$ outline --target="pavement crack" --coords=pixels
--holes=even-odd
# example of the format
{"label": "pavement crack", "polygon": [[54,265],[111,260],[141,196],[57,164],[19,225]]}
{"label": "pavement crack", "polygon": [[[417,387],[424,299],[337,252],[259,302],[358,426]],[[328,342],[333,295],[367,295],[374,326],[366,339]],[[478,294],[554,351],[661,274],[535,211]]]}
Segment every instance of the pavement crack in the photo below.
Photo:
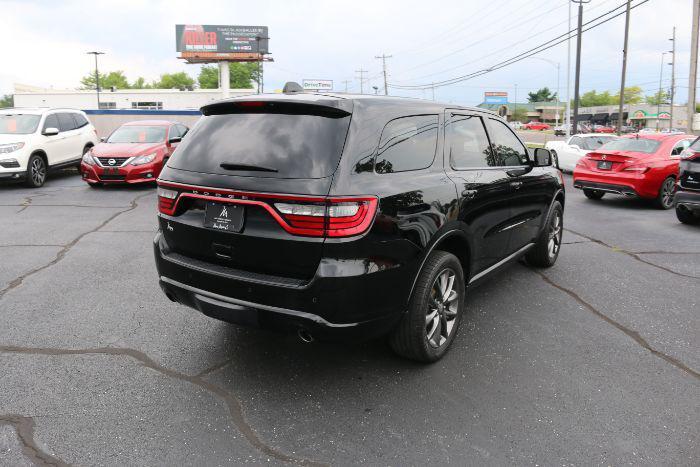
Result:
{"label": "pavement crack", "polygon": [[653,355],[660,358],[693,377],[700,380],[700,372],[688,366],[676,358],[662,352],[652,347],[651,344],[636,331],[627,327],[621,323],[604,314],[572,290],[556,283],[545,274],[539,271],[534,271],[547,283],[552,286],[568,295],[590,312],[601,319],[619,330],[628,336],[635,342]]}
{"label": "pavement crack", "polygon": [[35,465],[44,466],[67,467],[69,464],[56,457],[44,452],[36,443],[34,439],[34,430],[35,424],[33,418],[14,414],[0,414],[0,425],[9,425],[14,427],[22,447],[23,452]]}
{"label": "pavement crack", "polygon": [[19,287],[25,279],[60,262],[70,250],[74,246],[83,238],[89,234],[97,231],[108,224],[120,215],[130,211],[138,207],[138,200],[153,193],[146,193],[138,196],[132,200],[129,207],[115,213],[94,228],[79,235],[70,242],[62,246],[62,249],[58,251],[55,258],[49,262],[43,265],[29,271],[11,281],[6,287],[0,290],[0,299],[2,299],[6,293],[15,288]]}
{"label": "pavement crack", "polygon": [[7,353],[29,355],[53,356],[94,355],[103,355],[132,358],[145,367],[153,370],[167,377],[189,383],[199,387],[219,397],[228,407],[231,418],[241,434],[245,437],[249,444],[264,454],[282,462],[308,466],[325,466],[325,464],[306,459],[293,457],[284,453],[273,447],[266,444],[246,420],[240,400],[230,392],[219,386],[206,380],[200,375],[189,375],[160,365],[144,352],[132,348],[116,347],[105,347],[72,349],[28,347],[0,345],[0,353]]}
{"label": "pavement crack", "polygon": [[20,208],[15,214],[19,214],[30,206],[34,198],[39,197],[46,196],[50,193],[40,192],[26,197],[22,200],[22,202],[17,206],[21,206],[21,210]]}
{"label": "pavement crack", "polygon": [[202,377],[216,372],[224,368],[233,362],[234,358],[229,358],[203,370],[196,375],[198,377]]}
{"label": "pavement crack", "polygon": [[679,272],[652,262],[640,257],[641,254],[651,254],[647,252],[633,252],[608,244],[602,240],[591,237],[582,233],[566,228],[564,230],[581,237],[585,238],[591,242],[595,243],[610,249],[616,252],[622,253],[640,262],[678,276],[698,280],[700,277]]}

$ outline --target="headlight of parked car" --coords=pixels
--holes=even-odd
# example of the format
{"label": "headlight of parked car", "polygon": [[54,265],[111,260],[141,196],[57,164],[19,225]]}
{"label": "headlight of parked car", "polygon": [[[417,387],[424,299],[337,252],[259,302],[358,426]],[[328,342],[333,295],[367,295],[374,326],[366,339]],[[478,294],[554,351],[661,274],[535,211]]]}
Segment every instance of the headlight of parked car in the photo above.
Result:
{"label": "headlight of parked car", "polygon": [[82,162],[88,165],[93,165],[96,163],[95,162],[92,156],[92,150],[90,150],[84,154],[82,158]]}
{"label": "headlight of parked car", "polygon": [[134,166],[143,165],[151,162],[156,158],[157,154],[158,153],[151,153],[153,154],[144,155],[136,157],[131,163],[131,165],[136,165]]}
{"label": "headlight of parked car", "polygon": [[24,146],[25,143],[21,142],[16,142],[18,143],[14,143],[4,144],[0,145],[0,154],[4,154],[13,152],[20,149]]}

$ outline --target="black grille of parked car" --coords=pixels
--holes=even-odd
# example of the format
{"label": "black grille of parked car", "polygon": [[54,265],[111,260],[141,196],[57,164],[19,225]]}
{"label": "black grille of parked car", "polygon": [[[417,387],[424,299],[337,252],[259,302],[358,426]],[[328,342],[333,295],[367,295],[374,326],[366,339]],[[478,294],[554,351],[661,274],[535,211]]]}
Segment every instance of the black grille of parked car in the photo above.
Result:
{"label": "black grille of parked car", "polygon": [[18,161],[8,161],[4,162],[0,162],[0,166],[4,168],[16,168],[20,167],[20,165]]}
{"label": "black grille of parked car", "polygon": [[109,175],[103,174],[98,177],[102,180],[121,181],[125,180],[125,175]]}
{"label": "black grille of parked car", "polygon": [[[99,157],[97,158],[101,165],[106,166],[115,166],[117,167],[123,165],[124,163],[128,158],[129,157]],[[114,164],[110,164],[109,161],[111,160],[115,160]]]}

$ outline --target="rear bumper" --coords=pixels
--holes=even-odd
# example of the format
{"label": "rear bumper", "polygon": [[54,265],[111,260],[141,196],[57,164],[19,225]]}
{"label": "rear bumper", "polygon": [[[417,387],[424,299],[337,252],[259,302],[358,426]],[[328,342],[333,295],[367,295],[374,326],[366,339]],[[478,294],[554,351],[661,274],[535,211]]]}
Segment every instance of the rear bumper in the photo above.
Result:
{"label": "rear bumper", "polygon": [[318,339],[358,340],[377,337],[387,333],[397,324],[407,306],[405,287],[396,287],[395,283],[411,284],[405,268],[399,267],[384,271],[362,272],[327,266],[330,259],[323,259],[315,276],[309,281],[281,278],[231,269],[185,257],[170,251],[160,231],[154,239],[154,250],[160,285],[166,295],[172,300],[198,310],[208,316],[239,325],[289,331],[306,330]]}
{"label": "rear bumper", "polygon": [[658,194],[660,187],[661,181],[656,180],[657,177],[650,177],[649,174],[625,173],[613,171],[607,172],[598,172],[576,166],[573,176],[573,187],[579,189],[590,189],[628,196],[637,196],[645,198],[655,198]]}
{"label": "rear bumper", "polygon": [[674,207],[682,206],[692,211],[696,212],[700,212],[700,192],[688,191],[680,189],[682,190],[677,191],[674,197]]}
{"label": "rear bumper", "polygon": [[81,162],[80,170],[83,180],[89,183],[122,184],[147,183],[154,183],[158,175],[157,167],[154,163],[137,166],[132,166],[128,165],[117,169],[118,173],[114,174],[105,175],[105,169],[114,170],[111,168],[104,168],[97,165],[88,165]]}

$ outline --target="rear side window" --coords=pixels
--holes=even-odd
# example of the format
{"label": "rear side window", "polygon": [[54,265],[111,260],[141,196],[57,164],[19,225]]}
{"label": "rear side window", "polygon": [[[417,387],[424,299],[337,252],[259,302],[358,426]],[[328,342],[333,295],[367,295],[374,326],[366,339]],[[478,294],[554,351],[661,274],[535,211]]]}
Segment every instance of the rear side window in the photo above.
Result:
{"label": "rear side window", "polygon": [[527,151],[525,147],[505,123],[492,119],[488,119],[488,127],[492,146],[494,154],[494,166],[517,166],[527,164],[529,159]]}
{"label": "rear side window", "polygon": [[81,128],[85,126],[89,123],[85,116],[82,115],[82,114],[74,113],[72,115],[74,119],[76,124],[76,128]]}
{"label": "rear side window", "polygon": [[201,118],[180,145],[168,163],[172,168],[215,174],[286,178],[323,178],[333,174],[340,160],[350,120],[350,115],[317,115],[255,112],[207,115]]}
{"label": "rear side window", "polygon": [[488,166],[494,163],[485,129],[481,118],[477,116],[459,115],[452,115],[446,126],[446,134],[448,143],[450,163],[451,167],[457,170]]}
{"label": "rear side window", "polygon": [[67,113],[57,113],[59,125],[59,129],[61,132],[68,131],[72,130],[76,128],[76,124],[71,114]]}
{"label": "rear side window", "polygon": [[438,115],[422,115],[399,118],[391,121],[384,127],[377,151],[375,169],[376,173],[390,173],[423,169],[429,167],[434,159],[437,144],[438,126]]}

